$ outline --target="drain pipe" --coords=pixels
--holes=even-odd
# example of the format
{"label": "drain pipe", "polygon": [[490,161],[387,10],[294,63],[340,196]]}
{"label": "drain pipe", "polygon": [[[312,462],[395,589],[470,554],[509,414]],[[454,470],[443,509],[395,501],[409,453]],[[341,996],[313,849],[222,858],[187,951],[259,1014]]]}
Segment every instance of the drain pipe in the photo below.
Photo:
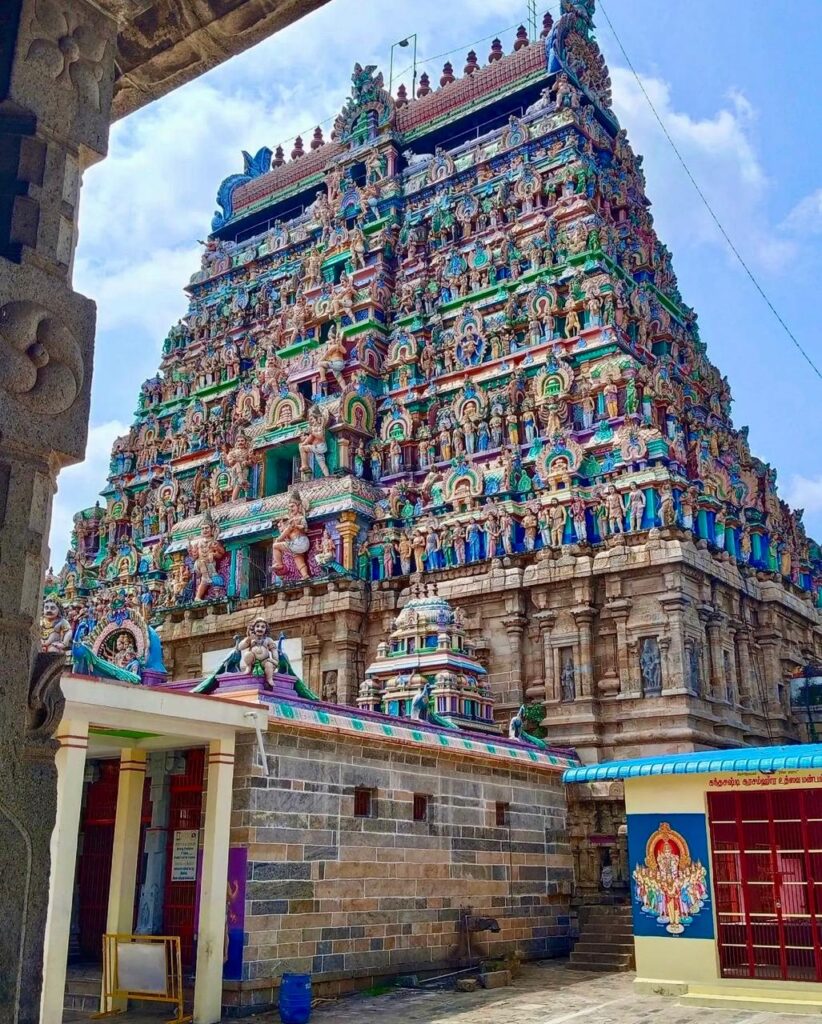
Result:
{"label": "drain pipe", "polygon": [[263,770],[265,776],[269,778],[269,770],[267,760],[267,756],[263,740],[263,735],[259,715],[260,713],[256,711],[250,711],[245,713],[244,718],[252,720],[254,727]]}

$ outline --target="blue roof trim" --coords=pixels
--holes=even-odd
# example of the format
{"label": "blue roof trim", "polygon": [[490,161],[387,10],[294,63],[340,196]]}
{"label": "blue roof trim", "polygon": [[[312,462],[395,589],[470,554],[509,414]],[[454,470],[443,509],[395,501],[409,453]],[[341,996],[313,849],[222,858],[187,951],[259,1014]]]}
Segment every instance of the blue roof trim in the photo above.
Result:
{"label": "blue roof trim", "polygon": [[623,760],[570,768],[563,775],[563,782],[573,783],[671,775],[698,774],[713,772],[741,772],[795,770],[822,768],[822,744],[752,748],[739,748],[722,751],[710,751]]}

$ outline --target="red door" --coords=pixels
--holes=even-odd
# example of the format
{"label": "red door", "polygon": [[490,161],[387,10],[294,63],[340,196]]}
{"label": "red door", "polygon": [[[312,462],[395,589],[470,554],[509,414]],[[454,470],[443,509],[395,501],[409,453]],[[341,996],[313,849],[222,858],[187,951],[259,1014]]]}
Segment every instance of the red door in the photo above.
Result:
{"label": "red door", "polygon": [[822,789],[790,789],[781,791],[762,790],[708,794],[721,976],[822,982]]}
{"label": "red door", "polygon": [[195,881],[172,881],[173,842],[175,830],[200,830],[201,819],[205,754],[204,748],[186,752],[186,774],[170,777],[170,791],[168,837],[163,924],[164,935],[180,935],[182,961],[184,968],[192,968],[194,964],[194,920],[196,897],[199,878]]}
{"label": "red door", "polygon": [[[99,762],[100,776],[88,786],[82,824],[82,851],[78,859],[79,941],[82,958],[97,961],[101,960],[102,938],[106,926],[120,764],[117,759]],[[141,847],[146,825],[150,822],[151,814],[149,783],[146,779],[142,812]],[[138,883],[141,869],[138,861]]]}

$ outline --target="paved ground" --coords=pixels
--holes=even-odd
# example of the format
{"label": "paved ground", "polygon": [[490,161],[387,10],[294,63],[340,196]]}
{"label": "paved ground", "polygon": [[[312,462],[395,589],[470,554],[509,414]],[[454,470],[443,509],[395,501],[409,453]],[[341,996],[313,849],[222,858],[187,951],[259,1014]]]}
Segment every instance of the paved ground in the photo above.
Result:
{"label": "paved ground", "polygon": [[[405,1024],[413,1021],[422,1024],[566,1024],[639,1024],[658,1020],[668,1024],[796,1024],[804,1018],[797,1015],[724,1010],[679,1006],[675,999],[634,994],[632,986],[633,973],[600,974],[570,970],[563,961],[548,961],[525,966],[512,987],[464,994],[453,991],[400,990],[376,997],[360,995],[316,1007],[312,1020],[313,1024],[351,1024],[372,1021],[382,1024]],[[257,1020],[277,1020],[275,1015]]]}
{"label": "paved ground", "polygon": [[[512,987],[464,994],[451,990],[399,989],[379,996],[359,995],[317,1005],[312,1016],[312,1024],[407,1024],[412,1021],[421,1024],[567,1024],[636,1024],[659,1021],[663,1024],[799,1024],[803,1017],[796,1015],[679,1006],[676,999],[634,994],[632,987],[633,973],[599,974],[570,970],[562,960],[525,965]],[[156,1024],[158,1017],[129,1014],[121,1020],[126,1024]],[[280,1017],[275,1013],[249,1018],[257,1024],[274,1024]],[[89,1021],[89,1015],[67,1012],[63,1021]]]}

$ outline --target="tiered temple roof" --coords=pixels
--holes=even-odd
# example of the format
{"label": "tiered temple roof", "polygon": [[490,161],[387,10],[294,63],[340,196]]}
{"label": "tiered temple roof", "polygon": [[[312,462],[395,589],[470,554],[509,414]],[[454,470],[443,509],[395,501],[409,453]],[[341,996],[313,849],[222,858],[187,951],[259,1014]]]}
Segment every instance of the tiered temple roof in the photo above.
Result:
{"label": "tiered temple roof", "polygon": [[540,558],[564,548],[579,552],[654,529],[693,537],[742,574],[769,574],[787,590],[822,603],[822,553],[805,535],[801,517],[776,495],[776,471],[750,453],[746,430],[733,427],[729,383],[709,361],[694,312],[682,300],[667,249],[655,233],[641,165],[610,107],[610,81],[592,31],[593,0],[563,0],[561,17],[533,41],[521,29],[508,56],[495,39],[485,68],[470,54],[461,78],[447,64],[437,89],[422,75],[416,97],[390,96],[376,68],[355,66],[351,93],[326,143],[319,128],[307,146],[295,143],[291,160],[264,147],[219,187],[217,211],[200,269],[189,282],[190,309],[165,340],[160,372],[142,386],[133,425],[114,445],[104,506],[77,513],[69,560],[49,588],[93,619],[125,595],[157,620],[197,604],[259,602],[262,594],[337,578],[359,586],[416,574],[455,574],[482,560]]}

